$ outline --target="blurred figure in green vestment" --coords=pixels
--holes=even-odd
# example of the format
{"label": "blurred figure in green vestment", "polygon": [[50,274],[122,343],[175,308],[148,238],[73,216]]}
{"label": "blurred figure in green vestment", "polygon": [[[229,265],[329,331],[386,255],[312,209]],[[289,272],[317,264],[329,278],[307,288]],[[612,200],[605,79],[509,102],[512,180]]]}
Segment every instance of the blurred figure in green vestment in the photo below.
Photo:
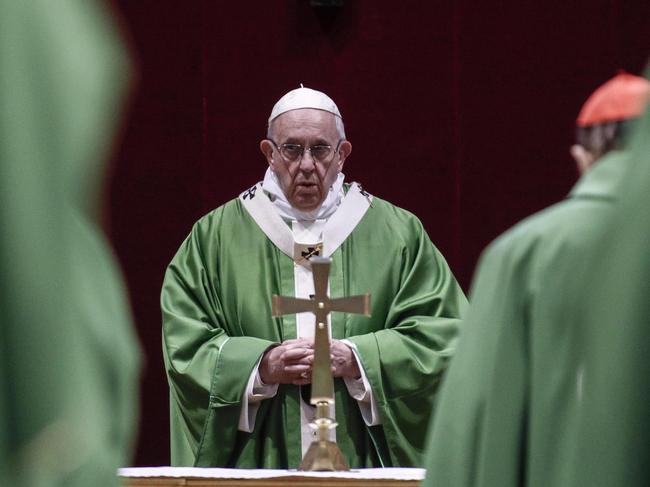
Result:
{"label": "blurred figure in green vestment", "polygon": [[103,9],[95,0],[0,0],[0,485],[19,487],[118,485],[116,469],[128,461],[135,427],[137,376],[139,357],[122,284],[113,257],[96,225],[101,187],[102,163],[111,144],[120,98],[127,81],[128,63]]}
{"label": "blurred figure in green vestment", "polygon": [[650,295],[650,111],[647,111],[632,136],[629,149],[631,164],[617,193],[620,201],[608,222],[605,235],[594,251],[586,278],[588,292],[583,292],[578,303],[583,307],[578,322],[582,328],[585,357],[583,387],[583,400],[586,405],[579,419],[576,444],[576,465],[583,468],[576,468],[574,486],[615,486],[638,487],[650,485],[648,462],[650,458]]}
{"label": "blurred figure in green vestment", "polygon": [[[631,274],[604,284],[605,291],[597,298],[593,287],[604,279],[599,271],[607,261],[619,272],[618,253],[600,252],[595,258],[594,249],[612,233],[612,222],[621,217],[623,194],[619,185],[632,166],[637,170],[641,152],[627,150],[621,142],[644,108],[650,89],[648,80],[622,72],[597,90],[585,104],[578,119],[578,143],[570,149],[583,175],[566,200],[524,220],[493,242],[481,258],[473,284],[468,318],[441,394],[439,408],[432,424],[425,464],[428,470],[424,486],[502,486],[591,486],[600,479],[579,480],[592,469],[595,456],[585,452],[601,439],[589,428],[618,415],[640,404],[632,396],[642,394],[629,388],[620,409],[609,408],[602,400],[609,393],[617,396],[613,373],[601,388],[599,375],[618,363],[619,356],[607,350],[607,343],[621,322],[610,320],[607,332],[598,320],[587,320],[585,308],[601,312],[617,310],[619,318],[630,312],[611,284],[625,281]],[[628,205],[626,212],[638,218],[650,213],[646,207]],[[633,363],[641,367],[642,361],[631,361],[616,371],[629,372]],[[632,485],[610,477],[611,482],[597,485]],[[609,437],[624,441],[626,431]],[[642,323],[635,314],[628,326]],[[624,455],[613,461],[620,470]],[[646,174],[645,199],[650,188]],[[603,452],[618,449],[610,444]],[[637,258],[644,252],[635,246]],[[600,424],[602,432],[610,429]]]}

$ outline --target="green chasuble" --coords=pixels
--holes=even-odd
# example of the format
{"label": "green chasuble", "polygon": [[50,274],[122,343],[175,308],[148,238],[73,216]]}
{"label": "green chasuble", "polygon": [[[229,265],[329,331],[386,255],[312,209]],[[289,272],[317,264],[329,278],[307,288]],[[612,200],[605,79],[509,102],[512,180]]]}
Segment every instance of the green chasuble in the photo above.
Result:
{"label": "green chasuble", "polygon": [[[164,324],[164,353],[171,393],[171,432],[172,464],[179,465],[273,468],[297,468],[301,459],[299,387],[281,384],[276,396],[261,402],[252,433],[237,431],[242,399],[251,372],[265,350],[273,344],[296,337],[296,317],[271,318],[271,295],[294,295],[294,261],[274,245],[237,198],[198,220],[166,272],[161,298]],[[354,342],[378,404],[381,425],[366,427],[357,404],[340,379],[335,379],[337,442],[352,467],[420,466],[426,430],[439,381],[453,351],[460,316],[466,305],[465,298],[441,254],[435,249],[418,219],[411,214],[375,197],[358,224],[332,255],[329,294],[333,297],[372,293],[372,317],[332,313],[332,337]]]}
{"label": "green chasuble", "polygon": [[100,487],[118,485],[116,469],[128,460],[135,426],[138,357],[125,296],[113,258],[94,223],[101,184],[101,162],[110,143],[127,70],[126,60],[103,10],[93,0],[0,0],[0,485],[15,487]]}
{"label": "green chasuble", "polygon": [[580,425],[576,433],[576,459],[575,486],[606,487],[644,487],[650,485],[648,462],[650,458],[650,167],[650,110],[646,112],[629,144],[631,166],[618,190],[619,202],[608,223],[606,234],[590,258],[594,264],[585,277],[590,284],[578,301],[582,311],[577,324],[583,329],[585,361],[584,396],[585,407],[580,417]]}
{"label": "green chasuble", "polygon": [[612,152],[599,161],[578,183],[566,200],[524,220],[493,242],[483,254],[472,287],[470,307],[457,352],[442,387],[437,413],[433,420],[425,463],[427,474],[424,486],[458,487],[463,486],[504,487],[525,485],[542,487],[571,485],[572,469],[576,459],[575,434],[585,405],[583,396],[584,378],[581,328],[576,326],[581,314],[574,303],[591,283],[584,277],[595,264],[585,257],[606,232],[606,223],[616,206],[615,189],[629,161],[623,152]]}

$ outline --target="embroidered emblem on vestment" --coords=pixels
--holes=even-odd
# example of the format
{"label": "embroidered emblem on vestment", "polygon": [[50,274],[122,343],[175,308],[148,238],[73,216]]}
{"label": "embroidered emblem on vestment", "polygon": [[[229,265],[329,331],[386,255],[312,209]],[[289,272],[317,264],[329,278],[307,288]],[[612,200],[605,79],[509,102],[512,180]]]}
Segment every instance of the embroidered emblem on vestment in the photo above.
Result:
{"label": "embroidered emblem on vestment", "polygon": [[243,199],[247,199],[248,198],[252,200],[255,196],[256,190],[257,190],[257,186],[253,186],[244,193],[242,197]]}
{"label": "embroidered emblem on vestment", "polygon": [[322,252],[322,243],[302,244],[294,241],[294,261],[298,264],[303,266],[307,268],[311,268],[309,261],[312,257],[321,256]]}

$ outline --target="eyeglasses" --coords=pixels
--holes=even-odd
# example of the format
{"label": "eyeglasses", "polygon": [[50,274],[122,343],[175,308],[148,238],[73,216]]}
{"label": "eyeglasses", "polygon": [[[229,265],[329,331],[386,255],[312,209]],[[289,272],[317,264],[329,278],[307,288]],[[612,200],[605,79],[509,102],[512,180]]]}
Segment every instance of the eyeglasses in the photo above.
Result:
{"label": "eyeglasses", "polygon": [[315,162],[326,163],[330,160],[333,154],[337,152],[343,139],[339,140],[335,149],[333,149],[331,145],[321,144],[314,145],[306,148],[303,145],[299,144],[286,143],[279,145],[271,139],[266,139],[273,143],[284,159],[288,162],[295,162],[302,159],[303,156],[306,151],[310,152],[312,157]]}

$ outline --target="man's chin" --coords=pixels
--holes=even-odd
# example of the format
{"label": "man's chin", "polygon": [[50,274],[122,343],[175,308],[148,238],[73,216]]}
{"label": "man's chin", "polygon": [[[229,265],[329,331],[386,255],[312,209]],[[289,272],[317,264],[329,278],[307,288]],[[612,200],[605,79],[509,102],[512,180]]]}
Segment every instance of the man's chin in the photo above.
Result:
{"label": "man's chin", "polygon": [[293,207],[298,210],[304,212],[310,212],[315,210],[321,206],[322,202],[321,198],[314,196],[307,196],[303,195],[301,196],[297,196],[290,202]]}

